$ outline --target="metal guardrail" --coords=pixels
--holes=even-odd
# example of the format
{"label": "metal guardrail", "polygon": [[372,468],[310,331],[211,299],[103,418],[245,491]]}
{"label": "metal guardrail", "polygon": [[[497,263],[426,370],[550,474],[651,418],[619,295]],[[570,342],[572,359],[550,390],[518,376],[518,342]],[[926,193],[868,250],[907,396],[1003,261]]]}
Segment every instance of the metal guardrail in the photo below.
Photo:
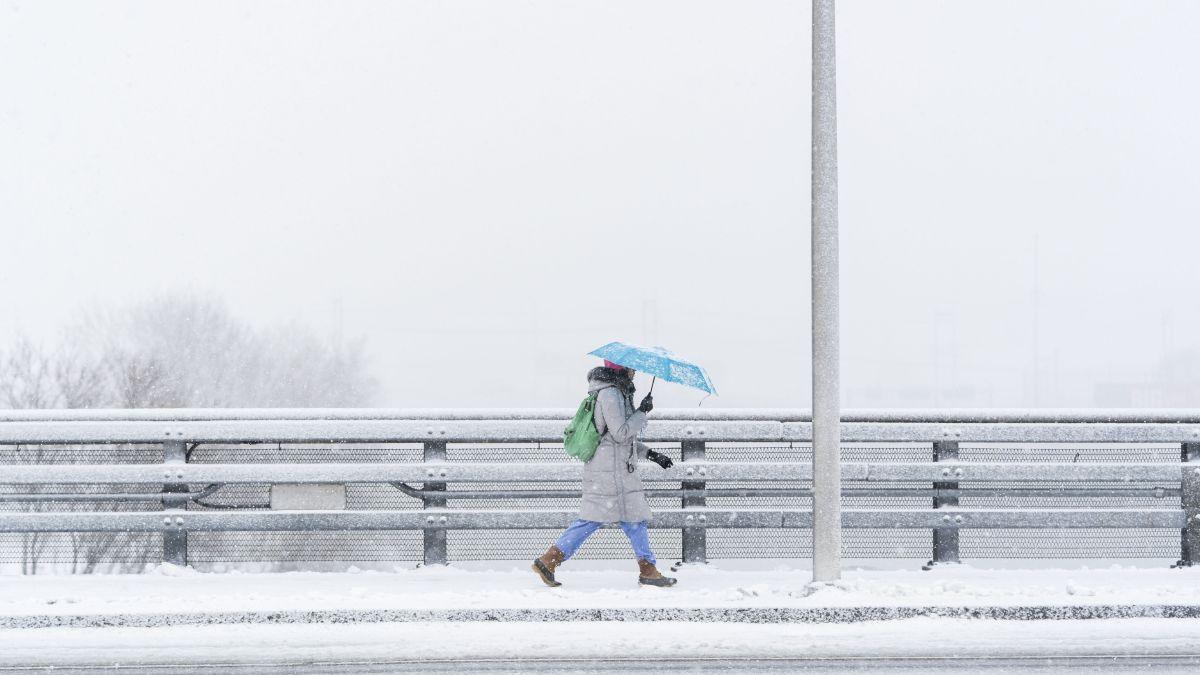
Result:
{"label": "metal guardrail", "polygon": [[[109,422],[142,421],[183,422],[189,421],[370,420],[406,420],[429,421],[462,420],[568,420],[576,411],[572,408],[511,408],[507,409],[433,408],[416,409],[352,408],[147,408],[143,409],[56,409],[0,410],[0,423],[24,421],[49,422],[82,421],[104,421]],[[1139,408],[939,409],[848,409],[841,411],[841,422],[918,423],[1047,423],[1064,424],[1131,423],[1200,424],[1200,409]],[[655,420],[686,421],[744,421],[811,422],[811,410],[789,408],[656,408],[653,414]]]}
{"label": "metal guardrail", "polygon": [[[580,480],[580,466],[566,463],[438,463],[302,464],[182,464],[166,468],[162,465],[19,465],[0,468],[0,482],[7,484],[126,484],[197,483],[243,484],[284,483],[380,483],[433,481],[444,482],[547,482]],[[1051,463],[876,463],[842,462],[844,480],[889,482],[920,481],[1063,482],[1067,481],[1150,482],[1179,482],[1181,468],[1169,464]],[[685,460],[664,471],[655,468],[654,481],[811,481],[811,465],[774,462],[732,462]]]}
{"label": "metal guardrail", "polygon": [[[163,444],[164,464],[6,465],[0,468],[0,486],[160,485],[161,494],[109,493],[108,500],[161,500],[162,512],[0,512],[0,532],[163,532],[165,559],[185,564],[188,531],[423,530],[426,563],[445,563],[447,529],[561,528],[575,518],[576,511],[448,509],[447,498],[576,496],[578,491],[537,489],[447,490],[447,484],[577,482],[580,468],[572,463],[459,463],[446,461],[446,443],[559,442],[567,411],[433,411],[420,414],[403,411],[306,411],[219,411],[4,411],[0,416],[0,445]],[[841,521],[844,528],[920,528],[934,531],[932,563],[958,561],[958,530],[973,528],[1174,528],[1182,531],[1180,565],[1191,565],[1200,553],[1200,412],[1180,410],[1174,418],[1159,411],[999,411],[849,411],[842,427],[842,442],[913,442],[933,444],[929,463],[842,462],[842,479],[863,484],[842,494],[929,497],[930,509],[843,509]],[[684,561],[704,561],[705,531],[712,528],[812,528],[812,512],[787,509],[710,508],[705,499],[726,496],[808,496],[812,490],[771,485],[812,481],[809,463],[712,461],[705,458],[706,442],[808,442],[812,430],[802,411],[664,411],[647,427],[644,440],[681,442],[684,459],[667,471],[654,470],[654,481],[679,481],[680,489],[655,489],[654,495],[680,498],[680,509],[656,509],[652,527],[682,529]],[[389,484],[423,501],[423,511],[188,511],[185,505],[229,484],[355,484]],[[424,461],[418,463],[188,464],[187,447],[207,443],[292,443],[296,442],[346,443],[377,442],[422,443]],[[1179,443],[1181,463],[1007,462],[958,462],[958,447],[960,442],[1080,443]],[[1181,507],[1126,509],[983,509],[958,507],[959,497],[994,495],[1180,497]],[[96,501],[99,495],[63,493],[61,487],[52,494],[32,490],[0,496],[5,501]],[[756,488],[706,488],[708,481],[754,481]],[[986,485],[1005,482],[1028,484],[1017,490]]]}
{"label": "metal guardrail", "polygon": [[[511,529],[563,528],[578,516],[576,511],[530,509],[506,511],[471,509],[428,509],[415,512],[393,511],[212,511],[191,511],[165,515],[161,513],[17,513],[0,516],[0,532],[30,532],[132,531],[145,532],[203,531],[261,531]],[[845,510],[841,521],[845,528],[885,528],[930,529],[1054,527],[1059,528],[1184,528],[1185,513],[1177,509],[1057,509],[1051,512],[997,509],[887,510]],[[812,516],[810,511],[688,508],[655,510],[652,528],[812,528]]]}
{"label": "metal guardrail", "polygon": [[[387,419],[353,420],[285,420],[119,421],[0,421],[0,444],[151,443],[179,440],[191,443],[290,442],[561,442],[564,419],[430,420]],[[1028,442],[1163,443],[1200,442],[1200,423],[1080,423],[1022,422],[960,423],[915,422],[847,422],[842,425],[842,442]],[[811,442],[811,423],[758,420],[655,420],[648,424],[642,438],[650,442],[676,442],[692,440],[731,442]]]}

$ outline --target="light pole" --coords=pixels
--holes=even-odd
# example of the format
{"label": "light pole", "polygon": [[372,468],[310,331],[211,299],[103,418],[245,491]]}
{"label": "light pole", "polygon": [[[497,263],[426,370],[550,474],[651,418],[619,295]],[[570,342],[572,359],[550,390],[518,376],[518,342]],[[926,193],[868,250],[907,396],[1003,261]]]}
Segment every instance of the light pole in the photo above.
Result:
{"label": "light pole", "polygon": [[813,582],[827,582],[841,578],[841,513],[839,359],[839,278],[838,251],[835,0],[813,0],[812,59],[812,195],[811,199],[812,239],[812,360],[813,514]]}

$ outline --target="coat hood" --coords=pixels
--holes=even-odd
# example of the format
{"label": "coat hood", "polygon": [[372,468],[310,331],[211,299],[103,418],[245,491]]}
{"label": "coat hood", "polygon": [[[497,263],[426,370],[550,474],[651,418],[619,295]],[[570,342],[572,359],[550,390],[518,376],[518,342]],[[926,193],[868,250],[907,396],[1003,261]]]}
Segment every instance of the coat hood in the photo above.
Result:
{"label": "coat hood", "polygon": [[588,393],[591,394],[608,387],[615,387],[627,397],[632,397],[635,388],[632,381],[621,372],[604,367],[597,367],[588,372]]}

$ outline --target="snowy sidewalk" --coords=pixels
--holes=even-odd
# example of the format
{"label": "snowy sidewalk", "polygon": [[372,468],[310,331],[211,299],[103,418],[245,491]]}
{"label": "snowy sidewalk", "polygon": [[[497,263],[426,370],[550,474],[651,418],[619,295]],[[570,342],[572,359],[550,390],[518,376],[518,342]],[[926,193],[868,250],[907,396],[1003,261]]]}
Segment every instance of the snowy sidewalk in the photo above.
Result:
{"label": "snowy sidewalk", "polygon": [[679,570],[679,585],[670,589],[638,587],[635,572],[619,561],[578,561],[560,569],[561,588],[546,588],[521,562],[471,563],[381,572],[247,574],[243,573],[202,573],[165,564],[144,575],[82,576],[0,576],[0,628],[32,628],[58,626],[151,626],[241,623],[368,623],[407,621],[517,620],[526,621],[632,620],[754,622],[829,622],[931,616],[982,618],[1200,617],[1200,568],[1176,570],[1157,567],[1112,566],[1097,568],[1003,569],[964,565],[940,567],[931,571],[847,569],[841,582],[809,592],[809,571],[783,563],[756,561],[723,561]]}
{"label": "snowy sidewalk", "polygon": [[[971,659],[1099,659],[1111,665],[1123,658],[1142,657],[1189,664],[1175,672],[1189,672],[1200,664],[1200,619],[1145,617],[1188,616],[1200,609],[1200,569],[1116,566],[1093,569],[1014,569],[950,566],[932,570],[846,570],[843,582],[808,592],[808,570],[774,562],[719,562],[680,569],[675,589],[639,588],[628,563],[580,560],[562,568],[563,588],[545,588],[522,563],[462,563],[446,568],[399,569],[394,572],[207,574],[164,565],[143,576],[0,576],[0,667],[225,665],[275,667],[355,663],[441,663],[508,664],[519,670],[562,672],[555,660],[565,660],[593,673],[595,663],[626,662],[653,672],[656,658],[705,665],[707,659],[794,659],[828,666],[849,658],[875,669],[889,659],[924,659],[954,667],[969,666]],[[1047,615],[1063,620],[996,621],[989,618],[1036,619]]]}

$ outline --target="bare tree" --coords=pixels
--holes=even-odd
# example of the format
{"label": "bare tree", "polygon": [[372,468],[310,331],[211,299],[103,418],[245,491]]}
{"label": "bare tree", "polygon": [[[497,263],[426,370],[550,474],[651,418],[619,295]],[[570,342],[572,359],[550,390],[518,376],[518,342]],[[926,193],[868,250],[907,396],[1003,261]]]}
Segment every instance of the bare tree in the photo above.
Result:
{"label": "bare tree", "polygon": [[[321,338],[310,328],[298,323],[260,328],[236,318],[220,300],[192,294],[166,294],[129,306],[91,310],[69,327],[53,349],[43,349],[26,337],[18,337],[11,348],[0,352],[0,406],[21,409],[47,408],[250,407],[368,406],[377,384],[369,374],[362,341],[346,343]],[[147,535],[120,533],[77,533],[70,536],[71,571],[89,573],[103,569],[132,569],[140,567],[151,553]],[[87,457],[87,448],[24,446],[18,449],[19,461],[28,463],[78,461]],[[36,573],[41,563],[51,558],[47,537],[31,534],[22,539],[23,572]],[[68,505],[64,508],[123,509],[117,502]],[[25,504],[31,510],[46,510],[46,502]],[[134,490],[138,486],[112,486],[121,490]],[[118,455],[133,449],[116,448]]]}
{"label": "bare tree", "polygon": [[259,329],[234,317],[222,301],[189,294],[163,295],[133,306],[92,312],[81,321],[76,331],[93,336],[100,357],[108,371],[113,405],[124,407],[218,407],[287,406],[298,407],[364,405],[372,399],[377,382],[368,374],[362,341],[344,344],[320,337],[307,326],[295,322]]}
{"label": "bare tree", "polygon": [[55,388],[51,358],[27,337],[19,336],[11,350],[0,359],[0,393],[6,406],[10,408],[40,408],[57,407],[60,397]]}
{"label": "bare tree", "polygon": [[105,370],[94,359],[89,357],[77,338],[67,337],[61,342],[56,353],[51,356],[54,391],[57,395],[57,406],[73,409],[93,408],[105,404]]}

